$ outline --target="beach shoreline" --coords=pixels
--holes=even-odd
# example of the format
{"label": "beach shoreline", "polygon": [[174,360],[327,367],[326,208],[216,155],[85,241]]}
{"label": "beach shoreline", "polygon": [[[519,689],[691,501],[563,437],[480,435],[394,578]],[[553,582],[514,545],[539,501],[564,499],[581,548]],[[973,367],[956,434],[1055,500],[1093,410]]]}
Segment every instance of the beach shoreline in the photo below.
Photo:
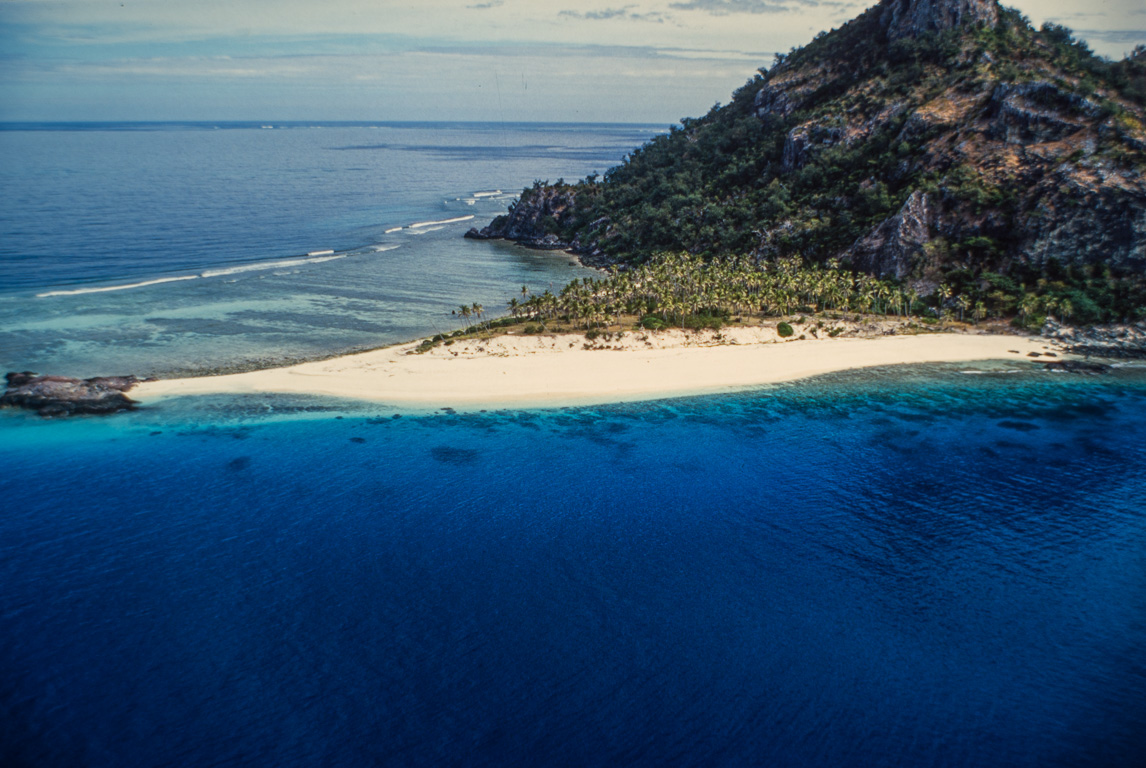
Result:
{"label": "beach shoreline", "polygon": [[143,382],[130,392],[133,399],[146,407],[171,398],[200,395],[300,394],[381,403],[409,410],[555,407],[639,401],[734,392],[848,370],[899,365],[1007,360],[1051,362],[1064,354],[1055,342],[1036,337],[981,332],[874,335],[864,337],[779,339],[774,328],[759,327],[697,332],[672,331],[608,333],[591,340],[582,334],[522,335],[510,333],[488,338],[463,339],[418,353],[418,341],[313,362],[243,373]]}

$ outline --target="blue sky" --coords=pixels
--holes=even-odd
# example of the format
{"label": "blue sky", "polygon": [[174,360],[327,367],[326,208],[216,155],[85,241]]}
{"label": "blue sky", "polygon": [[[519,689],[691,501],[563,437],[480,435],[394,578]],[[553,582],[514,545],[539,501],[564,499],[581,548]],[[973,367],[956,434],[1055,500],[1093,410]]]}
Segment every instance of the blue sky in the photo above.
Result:
{"label": "blue sky", "polygon": [[[417,3],[359,0],[0,0],[0,120],[452,120],[674,122],[685,116],[702,114],[770,62],[774,56],[854,17],[873,2],[841,0],[425,0]],[[1023,0],[1013,3],[1037,24],[1049,19],[1072,27],[1100,53],[1118,58],[1146,39],[1146,6],[1138,0]]]}

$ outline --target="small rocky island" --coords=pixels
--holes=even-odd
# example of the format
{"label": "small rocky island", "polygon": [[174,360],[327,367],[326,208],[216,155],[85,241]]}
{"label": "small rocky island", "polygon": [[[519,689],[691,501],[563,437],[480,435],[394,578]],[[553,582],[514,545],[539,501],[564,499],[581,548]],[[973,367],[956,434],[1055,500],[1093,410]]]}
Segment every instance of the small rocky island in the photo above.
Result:
{"label": "small rocky island", "polygon": [[11,372],[6,375],[7,390],[0,398],[0,407],[18,407],[37,411],[41,416],[50,417],[83,414],[110,414],[134,409],[136,403],[124,394],[142,381],[134,376],[96,377],[83,380],[61,376],[41,375],[30,372]]}

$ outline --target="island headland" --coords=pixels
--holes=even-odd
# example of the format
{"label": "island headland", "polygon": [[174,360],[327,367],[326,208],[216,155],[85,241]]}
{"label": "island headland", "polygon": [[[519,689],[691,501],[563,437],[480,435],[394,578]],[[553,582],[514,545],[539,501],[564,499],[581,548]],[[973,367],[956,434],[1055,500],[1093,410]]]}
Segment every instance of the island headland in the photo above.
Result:
{"label": "island headland", "polygon": [[569,249],[590,265],[627,267],[666,251],[683,251],[706,258],[744,256],[765,261],[796,257],[821,265],[835,258],[845,267],[915,289],[932,310],[982,303],[989,317],[1021,317],[1025,328],[1039,329],[1047,316],[1082,326],[1146,318],[1146,47],[1116,62],[1097,57],[1065,27],[1050,23],[1037,30],[1021,14],[992,0],[884,0],[855,19],[782,56],[734,93],[731,101],[654,139],[599,178],[532,185],[506,214],[469,237],[508,239],[531,247]]}
{"label": "island headland", "polygon": [[[886,0],[761,69],[730,101],[655,138],[608,172],[573,183],[535,182],[494,222],[466,237],[507,239],[533,248],[564,249],[607,275],[570,284],[558,293],[523,291],[506,302],[509,316],[491,321],[478,303],[457,308],[462,329],[410,344],[265,372],[125,385],[108,395],[105,383],[17,374],[0,404],[33,407],[48,415],[129,409],[128,388],[143,402],[203,392],[309,392],[422,406],[594,402],[719,391],[864,366],[990,359],[1141,355],[1146,317],[1146,48],[1116,62],[1097,57],[1066,28],[1050,23],[1037,30],[1022,15],[991,0]],[[1093,373],[1103,366],[1054,359],[1058,368]],[[57,404],[44,397],[57,389],[67,396]]]}

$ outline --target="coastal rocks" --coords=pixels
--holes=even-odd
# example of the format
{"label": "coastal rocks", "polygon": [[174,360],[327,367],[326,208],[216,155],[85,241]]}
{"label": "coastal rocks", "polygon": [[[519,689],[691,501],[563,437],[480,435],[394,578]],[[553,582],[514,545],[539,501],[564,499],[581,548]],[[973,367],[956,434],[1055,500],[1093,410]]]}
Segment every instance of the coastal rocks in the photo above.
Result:
{"label": "coastal rocks", "polygon": [[1000,9],[996,0],[885,0],[880,18],[880,22],[890,40],[922,36],[929,33],[937,33],[958,27],[979,23],[992,26],[998,23]]}
{"label": "coastal rocks", "polygon": [[896,215],[886,220],[854,244],[848,258],[856,268],[883,278],[903,279],[909,275],[914,265],[923,255],[924,248],[931,238],[930,231],[931,213],[928,196],[917,189],[907,200]]}
{"label": "coastal rocks", "polygon": [[1085,361],[1057,361],[1046,363],[1046,370],[1053,371],[1084,374],[1089,375],[1102,375],[1111,373],[1114,369],[1110,365]]}
{"label": "coastal rocks", "polygon": [[1117,359],[1146,359],[1146,322],[1129,325],[1096,326],[1087,328],[1076,328],[1061,324],[1049,318],[1042,330],[1043,337],[1062,343],[1067,351],[1072,354]]}
{"label": "coastal rocks", "polygon": [[576,187],[560,184],[553,186],[536,185],[523,193],[520,199],[513,204],[505,215],[497,217],[490,225],[480,230],[473,228],[464,236],[471,239],[507,239],[528,247],[545,250],[568,250],[574,245],[563,240],[557,233],[574,213],[576,200]]}
{"label": "coastal rocks", "polygon": [[133,409],[136,403],[124,394],[140,382],[135,376],[115,377],[97,377],[84,380],[57,376],[42,376],[29,372],[14,372],[6,374],[7,390],[0,398],[0,407],[18,407],[36,411],[46,417],[80,414],[109,414]]}

